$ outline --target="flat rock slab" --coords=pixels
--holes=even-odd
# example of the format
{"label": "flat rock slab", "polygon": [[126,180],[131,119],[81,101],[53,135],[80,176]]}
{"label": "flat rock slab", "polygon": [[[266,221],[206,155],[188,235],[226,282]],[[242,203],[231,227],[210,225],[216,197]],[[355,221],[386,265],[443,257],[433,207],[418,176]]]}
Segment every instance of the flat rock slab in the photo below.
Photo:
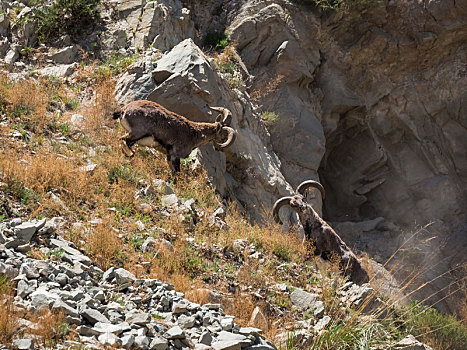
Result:
{"label": "flat rock slab", "polygon": [[305,291],[301,289],[296,289],[291,293],[290,297],[293,305],[302,310],[310,308],[314,308],[315,304],[319,295],[311,293]]}

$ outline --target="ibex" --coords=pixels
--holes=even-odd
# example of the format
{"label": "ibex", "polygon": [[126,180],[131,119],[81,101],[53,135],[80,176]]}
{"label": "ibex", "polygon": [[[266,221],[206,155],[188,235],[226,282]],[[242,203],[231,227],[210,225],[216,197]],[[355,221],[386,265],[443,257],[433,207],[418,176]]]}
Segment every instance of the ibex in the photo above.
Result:
{"label": "ibex", "polygon": [[333,254],[340,259],[340,267],[345,273],[349,275],[352,281],[359,284],[365,283],[369,281],[369,277],[367,272],[354,254],[337,234],[315,211],[304,199],[305,191],[310,188],[315,188],[320,190],[323,200],[325,196],[324,187],[317,181],[309,180],[301,183],[297,188],[294,196],[283,197],[277,200],[273,207],[273,216],[277,223],[283,224],[279,216],[279,211],[282,206],[288,205],[297,212],[298,215],[305,232],[306,239],[312,242],[315,246],[315,254],[320,255],[325,259],[329,259]]}
{"label": "ibex", "polygon": [[[207,143],[212,142],[217,149],[223,149],[229,146],[234,142],[236,135],[235,129],[229,127],[232,117],[231,113],[227,108],[219,107],[208,107],[212,110],[220,113],[214,123],[193,122],[178,114],[168,110],[155,102],[144,100],[139,100],[128,103],[120,110],[113,113],[113,119],[120,119],[120,123],[128,133],[123,138],[123,150],[126,155],[131,157],[135,154],[130,147],[136,143],[152,147],[166,154],[168,163],[173,173],[180,172],[180,159],[188,156],[193,149]],[[225,143],[219,143],[225,133],[229,134]]]}

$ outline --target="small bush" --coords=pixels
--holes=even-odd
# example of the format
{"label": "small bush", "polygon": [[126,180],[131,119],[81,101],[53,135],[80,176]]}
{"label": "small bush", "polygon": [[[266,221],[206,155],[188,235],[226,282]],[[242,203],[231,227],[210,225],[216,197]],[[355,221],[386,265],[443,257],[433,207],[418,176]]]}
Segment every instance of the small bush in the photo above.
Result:
{"label": "small bush", "polygon": [[407,332],[412,334],[418,338],[423,342],[431,346],[436,349],[451,350],[458,350],[467,349],[467,327],[456,320],[454,316],[440,314],[437,310],[418,303],[414,303],[410,305],[409,312],[406,316],[407,319],[401,328],[404,328]]}
{"label": "small bush", "polygon": [[35,10],[33,16],[37,21],[37,26],[36,33],[40,42],[48,42],[63,34],[76,35],[80,35],[88,28],[96,23],[99,18],[99,10],[100,0],[57,0],[50,6],[39,7]]}
{"label": "small bush", "polygon": [[211,31],[213,32],[208,32],[205,37],[204,40],[203,46],[206,47],[216,50],[222,50],[229,45],[229,41],[225,33],[226,32]]}
{"label": "small bush", "polygon": [[276,113],[272,112],[264,112],[261,116],[261,118],[266,126],[269,128],[274,127],[277,123],[279,119],[279,117]]}

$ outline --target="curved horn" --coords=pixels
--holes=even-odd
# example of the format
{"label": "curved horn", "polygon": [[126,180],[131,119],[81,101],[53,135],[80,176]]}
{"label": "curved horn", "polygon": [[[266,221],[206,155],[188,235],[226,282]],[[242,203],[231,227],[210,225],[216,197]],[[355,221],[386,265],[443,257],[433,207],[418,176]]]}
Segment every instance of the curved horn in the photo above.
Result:
{"label": "curved horn", "polygon": [[297,187],[297,188],[296,192],[302,195],[304,195],[304,193],[307,189],[311,187],[316,188],[321,192],[322,199],[326,198],[325,197],[325,190],[321,183],[320,183],[317,181],[312,180],[308,180],[303,182]]}
{"label": "curved horn", "polygon": [[218,144],[220,143],[214,142],[214,144],[221,149],[229,147],[234,141],[235,141],[237,133],[236,132],[233,128],[225,126],[223,128],[222,126],[222,131],[227,131],[228,133],[228,137],[226,141],[227,142],[222,143]]}
{"label": "curved horn", "polygon": [[223,114],[223,118],[222,123],[224,125],[230,125],[232,119],[232,115],[230,111],[226,108],[222,107],[212,107],[208,105],[207,106],[208,108],[214,111],[216,111]]}
{"label": "curved horn", "polygon": [[286,196],[288,197],[283,197],[277,200],[274,204],[272,212],[273,217],[276,222],[282,225],[283,224],[279,217],[279,211],[281,207],[285,205],[289,205],[290,201],[293,198],[290,196]]}

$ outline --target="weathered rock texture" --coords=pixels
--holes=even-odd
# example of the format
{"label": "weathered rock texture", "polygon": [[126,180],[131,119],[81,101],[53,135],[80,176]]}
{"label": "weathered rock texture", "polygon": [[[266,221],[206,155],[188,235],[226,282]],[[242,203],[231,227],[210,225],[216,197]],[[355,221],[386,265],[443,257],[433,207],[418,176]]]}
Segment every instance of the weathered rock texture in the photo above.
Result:
{"label": "weathered rock texture", "polygon": [[[325,219],[337,222],[358,222],[382,217],[381,222],[368,232],[357,229],[358,242],[349,241],[344,229],[341,233],[344,240],[385,261],[401,243],[398,227],[407,233],[417,225],[434,224],[426,231],[420,233],[407,247],[433,236],[438,237],[423,245],[418,244],[408,260],[429,279],[465,261],[465,238],[467,171],[467,116],[466,41],[467,1],[427,1],[422,3],[406,1],[379,2],[359,14],[340,12],[319,17],[315,13],[278,1],[274,3],[256,1],[245,4],[235,16],[229,28],[232,40],[237,42],[240,55],[253,78],[251,95],[258,91],[263,111],[276,111],[280,120],[270,129],[273,148],[281,161],[281,170],[288,182],[295,186],[301,181],[319,176],[329,195],[324,203]],[[450,281],[440,279],[429,288],[440,288]],[[433,293],[425,289],[425,295]]]}
{"label": "weathered rock texture", "polygon": [[[381,262],[386,261],[418,225],[434,224],[407,242],[395,260],[407,259],[407,266],[416,267],[425,281],[454,268],[454,272],[438,279],[422,290],[424,296],[429,295],[450,283],[463,274],[458,268],[465,260],[466,239],[467,137],[467,86],[466,69],[467,1],[378,1],[364,10],[328,13],[287,1],[206,2],[202,4],[186,0],[183,5],[199,15],[190,17],[199,33],[192,34],[190,23],[162,43],[155,40],[151,31],[144,31],[144,43],[153,43],[166,51],[185,37],[195,39],[182,42],[156,62],[142,59],[122,78],[117,89],[122,102],[137,98],[149,98],[196,121],[212,119],[204,104],[223,105],[232,110],[239,135],[233,147],[226,154],[215,152],[210,146],[201,148],[198,157],[207,168],[220,193],[236,199],[248,209],[254,219],[260,219],[263,206],[267,211],[278,196],[288,193],[303,180],[318,179],[325,185],[328,195],[324,204],[324,218],[331,222],[347,244],[366,251]],[[214,28],[227,30],[238,51],[248,92],[230,88],[211,62],[194,43],[201,45],[204,34]],[[274,112],[279,118],[266,129],[260,118],[261,112]],[[437,304],[443,310],[456,311],[447,299]],[[321,213],[321,198],[316,198],[313,206]],[[157,5],[137,5],[145,11]],[[147,28],[144,23],[139,22],[135,28]]]}

